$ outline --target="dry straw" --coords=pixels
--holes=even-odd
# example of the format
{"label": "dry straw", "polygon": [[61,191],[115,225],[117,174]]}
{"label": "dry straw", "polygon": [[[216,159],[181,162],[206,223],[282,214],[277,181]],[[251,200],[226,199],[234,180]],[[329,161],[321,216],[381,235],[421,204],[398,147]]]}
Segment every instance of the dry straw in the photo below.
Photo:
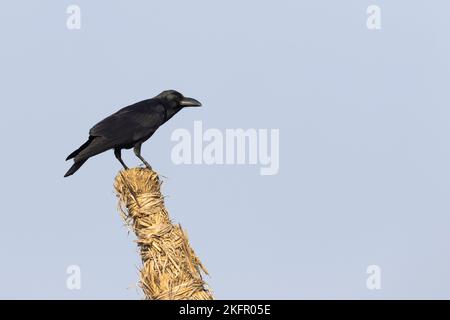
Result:
{"label": "dry straw", "polygon": [[160,191],[161,183],[157,173],[151,170],[142,168],[134,168],[120,171],[115,180],[115,187],[119,201],[119,206],[122,216],[126,222],[136,234],[142,260],[141,277],[140,284],[147,299],[194,300],[208,300],[213,299],[211,291],[202,278],[202,272],[208,274],[189,244],[187,235],[180,225],[174,225],[171,221],[164,205],[164,200]]}

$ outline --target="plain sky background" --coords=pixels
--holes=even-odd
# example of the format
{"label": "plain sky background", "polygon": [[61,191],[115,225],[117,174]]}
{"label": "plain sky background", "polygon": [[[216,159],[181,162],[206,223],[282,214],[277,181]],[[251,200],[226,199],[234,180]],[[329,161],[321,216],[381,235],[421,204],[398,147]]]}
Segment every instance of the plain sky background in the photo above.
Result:
{"label": "plain sky background", "polygon": [[[294,1],[198,1],[22,1],[2,1],[0,13],[1,159],[0,298],[139,299],[143,296],[136,287],[140,262],[133,236],[129,234],[118,213],[112,182],[120,167],[111,151],[89,160],[72,178],[62,178],[71,164],[63,159],[86,139],[90,127],[119,108],[153,96],[165,89],[176,89],[203,102],[204,108],[181,111],[144,144],[143,154],[165,179],[163,190],[171,217],[188,231],[192,245],[211,275],[206,278],[218,298],[293,299],[316,298],[450,298],[450,41],[450,1]],[[202,120],[205,128],[280,129],[280,170],[277,176],[261,176],[257,165],[176,165],[171,162],[171,134],[177,127],[192,130],[194,120]],[[66,289],[66,268],[70,265],[80,265],[83,289],[76,291]],[[81,6],[81,30],[66,29],[66,7],[72,3]],[[374,263],[382,269],[382,290],[368,290],[366,268]],[[373,3],[381,7],[382,30],[368,30],[366,8]],[[131,167],[140,164],[129,150],[124,159]]]}

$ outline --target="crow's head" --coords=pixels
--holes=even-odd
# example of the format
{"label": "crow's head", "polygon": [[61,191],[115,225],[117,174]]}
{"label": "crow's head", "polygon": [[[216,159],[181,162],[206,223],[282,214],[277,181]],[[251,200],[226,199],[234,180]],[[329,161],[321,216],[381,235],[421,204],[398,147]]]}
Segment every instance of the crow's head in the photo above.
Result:
{"label": "crow's head", "polygon": [[201,106],[201,103],[195,99],[191,98],[185,97],[180,93],[174,90],[168,90],[161,93],[157,96],[157,97],[172,108],[176,108],[180,109],[186,107],[197,107]]}

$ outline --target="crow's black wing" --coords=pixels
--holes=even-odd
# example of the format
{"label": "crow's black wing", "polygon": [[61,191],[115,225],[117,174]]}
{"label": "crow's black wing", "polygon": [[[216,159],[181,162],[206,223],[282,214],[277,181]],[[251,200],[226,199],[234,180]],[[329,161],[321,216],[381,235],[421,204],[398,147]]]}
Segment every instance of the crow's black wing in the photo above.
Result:
{"label": "crow's black wing", "polygon": [[164,122],[165,116],[165,111],[164,106],[157,104],[150,104],[142,102],[122,109],[96,124],[89,132],[90,136],[105,138],[110,144],[116,145],[133,143],[149,136]]}
{"label": "crow's black wing", "polygon": [[113,148],[129,148],[134,145],[137,141],[148,139],[166,119],[166,112],[164,106],[151,100],[143,101],[133,105],[124,108],[101,121],[91,128],[89,132],[91,143],[77,153],[75,160],[80,161]]}

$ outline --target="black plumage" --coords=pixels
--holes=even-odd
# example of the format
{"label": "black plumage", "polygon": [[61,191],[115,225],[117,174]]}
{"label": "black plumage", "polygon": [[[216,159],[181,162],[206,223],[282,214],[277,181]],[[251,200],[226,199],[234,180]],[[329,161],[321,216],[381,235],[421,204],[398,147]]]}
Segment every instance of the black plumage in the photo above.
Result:
{"label": "black plumage", "polygon": [[185,97],[180,93],[174,90],[168,90],[161,93],[154,98],[141,101],[120,110],[96,124],[95,126],[90,129],[88,140],[76,150],[69,155],[66,160],[74,159],[74,164],[67,172],[64,177],[70,176],[74,173],[91,157],[101,153],[110,149],[114,149],[114,154],[126,170],[127,168],[121,157],[121,150],[134,148],[135,155],[149,168],[151,168],[147,161],[141,155],[141,147],[142,143],[151,137],[158,128],[171,118],[184,107],[188,107],[201,106],[201,103],[194,99]]}

